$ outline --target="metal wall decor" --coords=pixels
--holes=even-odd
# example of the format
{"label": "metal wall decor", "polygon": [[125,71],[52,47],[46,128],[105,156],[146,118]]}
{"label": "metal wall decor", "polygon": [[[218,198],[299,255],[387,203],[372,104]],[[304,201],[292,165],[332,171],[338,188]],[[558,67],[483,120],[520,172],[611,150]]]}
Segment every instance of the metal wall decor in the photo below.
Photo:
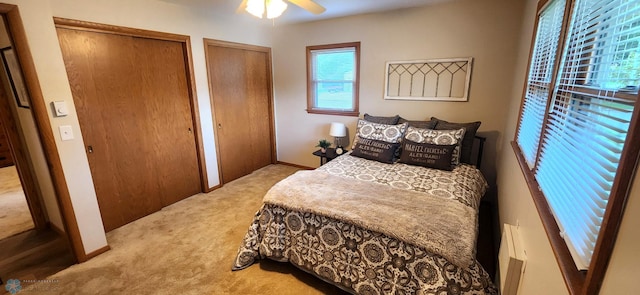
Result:
{"label": "metal wall decor", "polygon": [[472,64],[472,57],[466,58],[435,59],[427,60],[401,61],[386,62],[385,88],[384,99],[406,100],[426,100],[449,101],[468,101],[468,96]]}

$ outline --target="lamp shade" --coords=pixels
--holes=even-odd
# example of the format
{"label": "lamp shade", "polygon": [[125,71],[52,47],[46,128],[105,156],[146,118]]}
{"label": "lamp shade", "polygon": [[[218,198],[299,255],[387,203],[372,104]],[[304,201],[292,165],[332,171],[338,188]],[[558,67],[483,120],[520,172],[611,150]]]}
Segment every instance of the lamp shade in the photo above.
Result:
{"label": "lamp shade", "polygon": [[331,122],[330,135],[330,136],[337,137],[342,137],[346,136],[346,128],[345,124],[341,123],[333,122],[332,124]]}

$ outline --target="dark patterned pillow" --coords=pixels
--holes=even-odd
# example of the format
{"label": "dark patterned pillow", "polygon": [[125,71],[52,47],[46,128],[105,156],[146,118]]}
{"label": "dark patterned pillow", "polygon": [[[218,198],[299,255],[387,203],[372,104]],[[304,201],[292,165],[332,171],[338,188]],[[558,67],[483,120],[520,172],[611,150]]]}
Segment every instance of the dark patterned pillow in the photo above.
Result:
{"label": "dark patterned pillow", "polygon": [[389,143],[384,141],[368,139],[364,138],[359,138],[351,154],[353,156],[359,157],[372,160],[378,161],[384,163],[394,163],[396,156],[396,152],[401,144],[399,143]]}
{"label": "dark patterned pillow", "polygon": [[430,129],[436,129],[434,128],[437,122],[433,120],[425,121],[413,121],[405,119],[401,117],[400,117],[398,121],[398,123],[408,123],[408,126],[419,128]]}
{"label": "dark patterned pillow", "polygon": [[390,143],[397,143],[401,142],[404,135],[407,129],[407,123],[399,124],[395,125],[381,124],[369,122],[365,120],[358,120],[356,134],[352,148],[353,150],[359,139],[370,139],[384,141]]}
{"label": "dark patterned pillow", "polygon": [[449,171],[453,170],[452,159],[454,150],[458,146],[457,144],[447,145],[442,145],[427,143],[419,143],[406,139],[402,143],[402,152],[399,159],[399,162],[411,165],[415,165]]}
{"label": "dark patterned pillow", "polygon": [[425,143],[441,145],[456,145],[452,157],[451,162],[454,166],[459,164],[460,154],[460,146],[466,130],[462,128],[455,130],[441,130],[425,129],[412,127],[408,127],[405,135],[405,139],[420,143]]}
{"label": "dark patterned pillow", "polygon": [[398,124],[399,116],[399,115],[392,116],[388,117],[380,116],[372,116],[366,113],[364,115],[364,120],[374,123],[391,125],[395,125]]}
{"label": "dark patterned pillow", "polygon": [[435,117],[431,117],[431,120],[435,122],[435,128],[432,129],[441,130],[449,130],[454,129],[465,128],[465,133],[464,137],[462,141],[462,145],[460,155],[460,162],[472,164],[471,161],[471,157],[473,146],[474,139],[477,131],[481,124],[480,121],[464,123],[458,123],[441,120]]}

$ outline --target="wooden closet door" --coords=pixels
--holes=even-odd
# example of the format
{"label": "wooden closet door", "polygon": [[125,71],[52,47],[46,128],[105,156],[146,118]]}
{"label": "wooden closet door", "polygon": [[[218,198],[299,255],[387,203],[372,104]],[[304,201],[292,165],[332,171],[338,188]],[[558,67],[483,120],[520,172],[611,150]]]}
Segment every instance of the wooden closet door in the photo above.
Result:
{"label": "wooden closet door", "polygon": [[194,134],[183,45],[178,42],[62,28],[57,28],[58,35],[75,103],[105,229],[109,231],[134,220],[159,210],[164,206],[200,192],[200,178]]}
{"label": "wooden closet door", "polygon": [[207,58],[210,88],[215,117],[215,124],[222,182],[226,183],[250,173],[275,162],[274,152],[275,148],[273,132],[273,110],[271,100],[271,76],[270,53],[268,48],[249,46],[245,48],[241,45],[235,44],[228,46],[225,42],[219,43],[209,40],[207,44]]}

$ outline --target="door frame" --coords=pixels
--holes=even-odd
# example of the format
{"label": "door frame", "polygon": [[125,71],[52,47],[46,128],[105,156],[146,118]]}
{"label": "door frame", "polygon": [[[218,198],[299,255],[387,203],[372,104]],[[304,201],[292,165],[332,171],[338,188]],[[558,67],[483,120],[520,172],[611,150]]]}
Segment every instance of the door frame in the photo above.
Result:
{"label": "door frame", "polygon": [[52,127],[49,120],[47,107],[43,96],[27,40],[21,16],[17,5],[0,3],[0,14],[4,15],[7,29],[10,35],[24,78],[25,85],[29,94],[30,105],[47,164],[49,168],[57,201],[60,211],[66,236],[76,259],[80,262],[88,260],[88,256],[86,255],[73,209],[67,184],[64,175],[60,158],[55,141]]}
{"label": "door frame", "polygon": [[[274,164],[277,162],[277,155],[275,129],[274,99],[273,90],[273,82],[272,65],[271,48],[262,46],[240,43],[226,41],[214,39],[203,38],[208,85],[209,97],[212,112],[212,120],[217,158],[217,162],[220,187],[224,185],[222,175],[222,171],[220,157],[220,152],[218,134],[216,126],[215,105],[212,84],[210,74],[210,68],[209,64],[210,58],[208,48],[210,46],[214,46],[239,49],[266,53],[267,59],[267,65],[268,95],[270,124],[269,124],[271,147],[271,163]],[[208,192],[214,190],[217,186],[206,191]]]}

